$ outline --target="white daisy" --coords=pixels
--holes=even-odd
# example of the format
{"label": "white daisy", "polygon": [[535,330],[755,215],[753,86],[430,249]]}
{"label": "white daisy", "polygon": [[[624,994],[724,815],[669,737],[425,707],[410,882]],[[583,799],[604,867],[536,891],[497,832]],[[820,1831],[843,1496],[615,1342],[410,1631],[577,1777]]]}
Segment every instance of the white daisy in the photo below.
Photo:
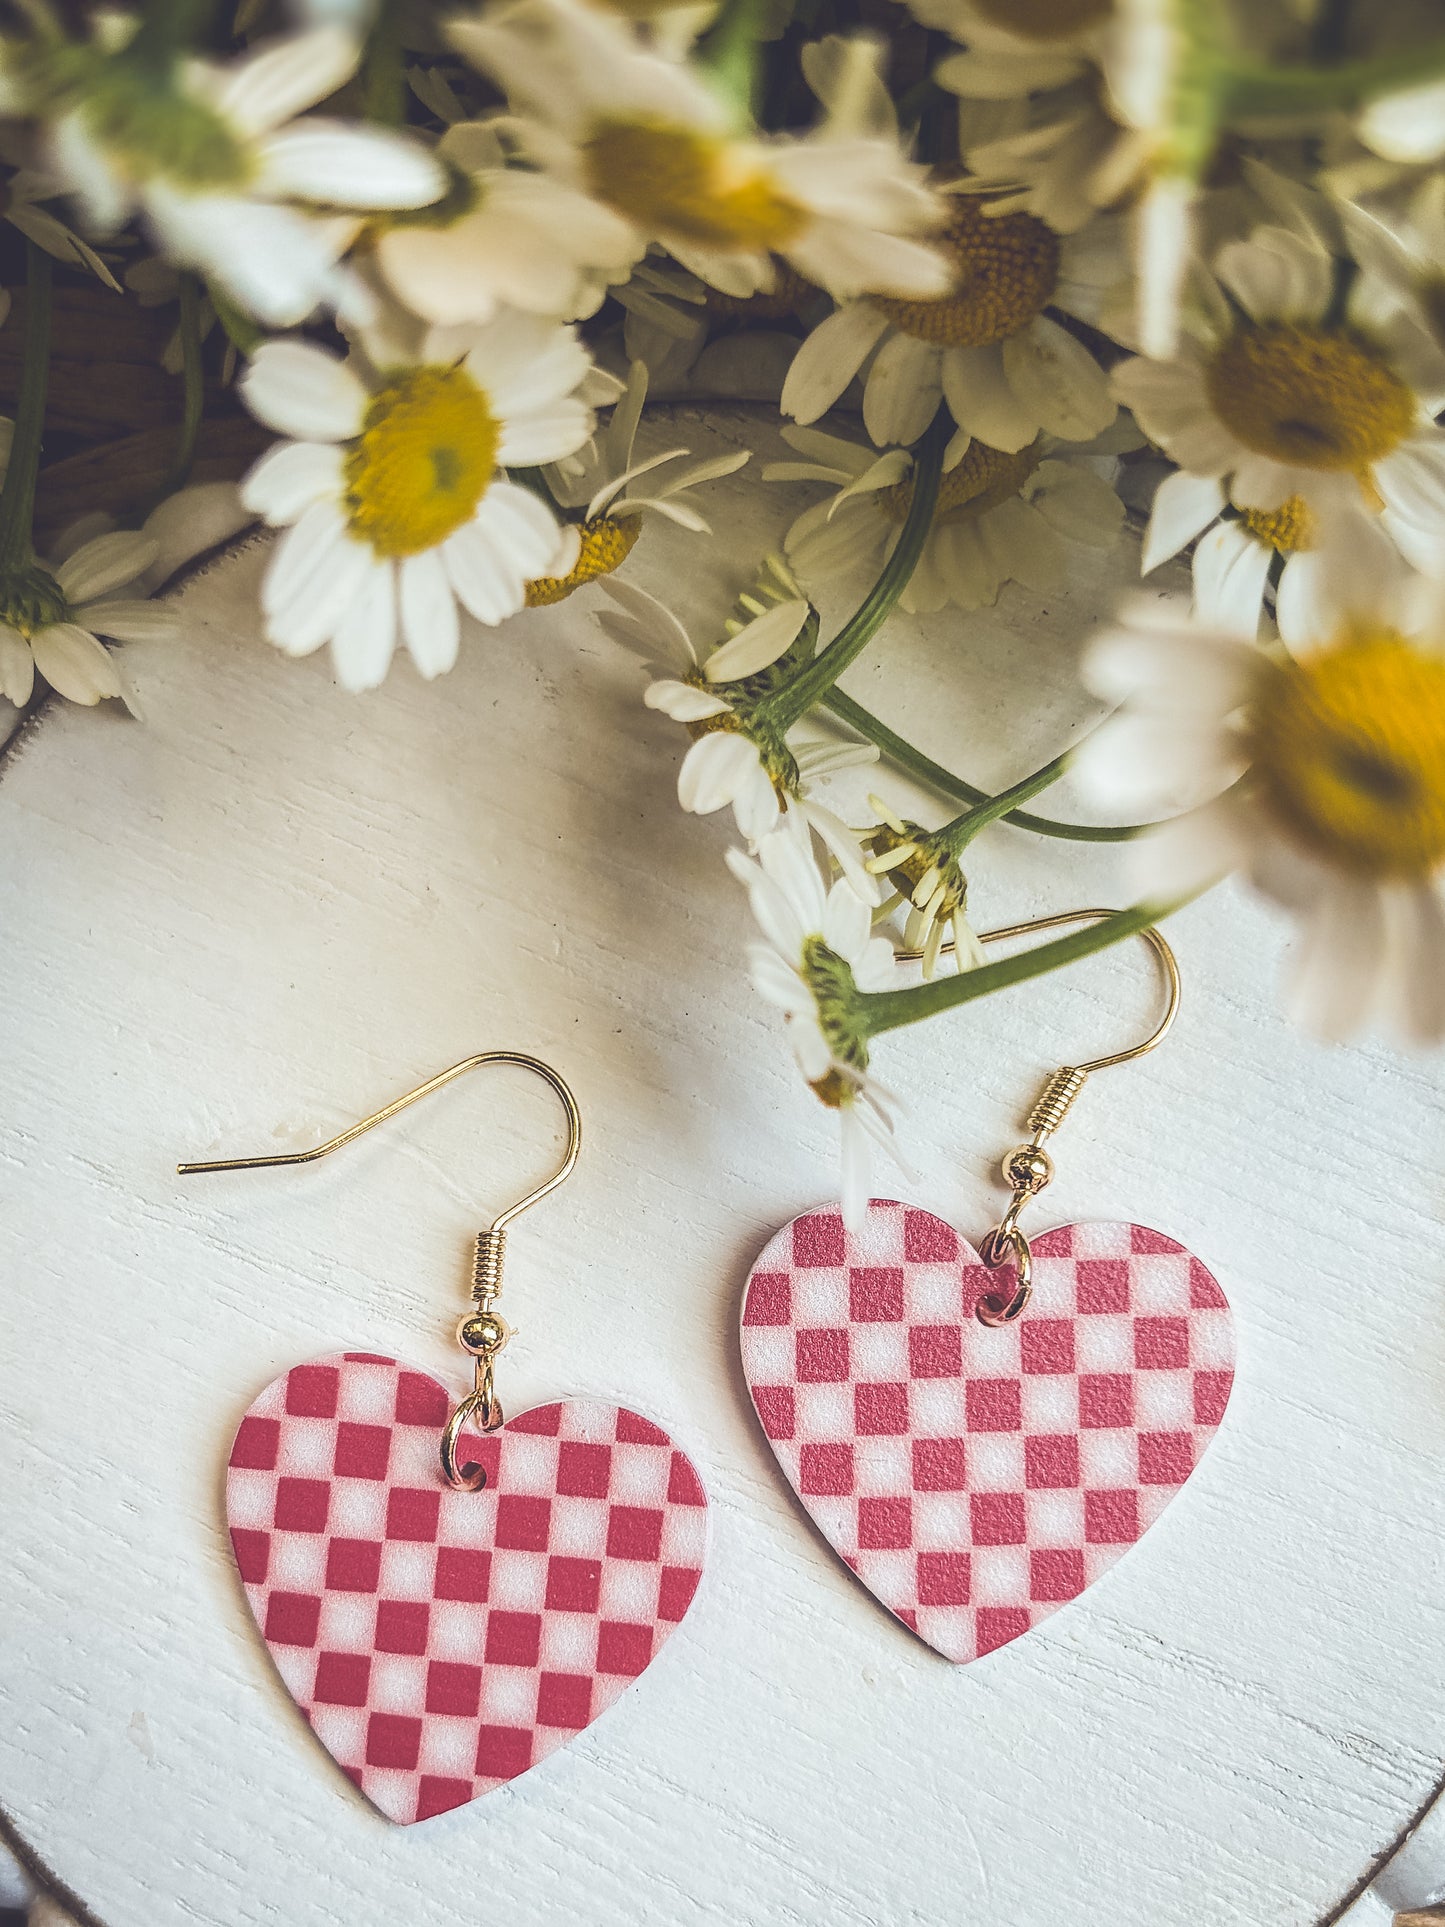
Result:
{"label": "white daisy", "polygon": [[1019,452],[1043,433],[1086,441],[1106,429],[1116,416],[1107,376],[1087,348],[1043,310],[1066,298],[1067,246],[1045,223],[1028,214],[991,215],[977,199],[957,193],[942,241],[958,277],[953,292],[936,299],[906,301],[877,296],[846,303],[810,332],[792,363],[782,394],[782,411],[803,424],[814,422],[830,408],[867,364],[862,406],[865,428],[878,446],[916,442],[945,400],[958,428],[946,460],[955,462],[973,436],[1004,452]]}
{"label": "white daisy", "polygon": [[[1106,549],[1116,541],[1124,519],[1124,507],[1104,473],[1118,465],[1094,443],[1078,446],[1041,440],[1017,453],[1003,453],[974,440],[958,463],[942,476],[937,507],[922,555],[899,600],[906,612],[930,613],[951,605],[970,610],[993,605],[1006,581],[1015,580],[1038,593],[1058,593],[1067,585],[1071,543]],[[784,439],[808,459],[767,465],[764,480],[827,482],[836,492],[795,519],[784,540],[788,561],[805,586],[818,588],[855,568],[875,575],[897,539],[912,498],[912,458],[903,450],[882,453],[813,429],[784,428]]]}
{"label": "white daisy", "polygon": [[844,73],[825,61],[825,116],[808,137],[766,136],[737,126],[734,112],[697,68],[648,50],[625,23],[574,0],[521,0],[505,11],[452,27],[454,44],[508,92],[522,149],[552,174],[628,221],[638,246],[659,241],[682,265],[713,286],[740,298],[770,287],[779,255],[811,282],[843,298],[874,288],[910,295],[938,294],[947,284],[947,266],[921,238],[938,227],[941,210],[922,169],[906,161],[896,138],[876,132],[878,48],[870,41],[847,42]]}
{"label": "white daisy", "polygon": [[[1086,225],[1100,209],[1116,205],[1136,181],[1143,161],[1140,138],[1120,126],[1108,111],[1097,75],[999,107],[990,101],[986,114],[968,96],[960,101],[960,148],[969,172],[969,187],[993,192],[998,197],[990,203],[1000,213],[1020,211],[1036,215],[1061,234],[1073,234]],[[972,77],[959,68],[968,56],[951,56],[939,63],[934,75],[941,85],[967,95],[963,82]]]}
{"label": "white daisy", "polygon": [[1168,475],[1156,492],[1141,552],[1141,573],[1149,573],[1191,542],[1195,613],[1202,623],[1252,638],[1257,637],[1273,591],[1273,616],[1281,638],[1291,647],[1310,644],[1333,617],[1321,600],[1323,563],[1319,547],[1319,518],[1299,497],[1291,497],[1276,510],[1234,509],[1221,480],[1180,470]]}
{"label": "white daisy", "polygon": [[1187,812],[1130,846],[1139,886],[1156,901],[1190,892],[1237,868],[1296,917],[1300,925],[1291,996],[1296,1014],[1323,1034],[1342,1037],[1376,1013],[1388,1015],[1411,1036],[1432,1041],[1445,1036],[1445,601],[1440,586],[1407,574],[1378,526],[1357,523],[1347,538],[1322,542],[1326,579],[1321,600],[1335,612],[1330,632],[1295,660],[1278,660],[1236,634],[1216,631],[1156,603],[1140,607],[1095,642],[1085,665],[1095,691],[1124,705],[1074,752],[1072,772],[1096,797],[1132,810],[1185,805]]}
{"label": "white daisy", "polygon": [[339,678],[348,689],[372,688],[385,678],[399,633],[423,677],[435,677],[454,666],[459,640],[459,605],[484,624],[495,625],[524,606],[527,583],[576,558],[551,509],[536,493],[507,479],[505,469],[557,460],[580,447],[592,429],[591,410],[575,396],[591,365],[573,331],[507,312],[482,328],[429,330],[413,361],[346,362],[310,343],[287,339],[261,345],[241,381],[247,406],[267,425],[290,437],[264,455],[243,484],[244,503],[274,527],[287,527],[267,571],[262,598],[268,636],[287,653],[305,656],[329,641]]}
{"label": "white daisy", "polygon": [[1032,211],[1066,234],[1080,229],[1098,208],[1129,209],[1132,310],[1123,339],[1136,339],[1154,356],[1174,354],[1191,263],[1199,250],[1200,203],[1207,193],[1201,177],[1219,144],[1219,69],[1249,44],[1261,64],[1280,57],[1277,22],[1268,8],[1224,25],[1222,9],[1172,0],[1033,0],[1025,8],[1000,7],[997,14],[1031,43],[1017,72],[1032,84],[1009,91],[1010,64],[986,48],[946,58],[936,70],[940,83],[961,95],[959,144],[975,183],[1000,189],[1002,207]]}
{"label": "white daisy", "polygon": [[248,311],[277,326],[301,321],[320,301],[336,301],[341,281],[337,263],[356,231],[356,220],[333,210],[414,208],[438,198],[447,183],[443,168],[421,145],[401,133],[322,117],[295,117],[342,86],[356,70],[361,43],[341,27],[325,26],[262,43],[226,64],[190,59],[158,85],[156,68],[140,54],[143,25],[130,48],[66,45],[53,73],[39,54],[7,81],[6,91],[22,108],[47,118],[49,162],[98,232],[114,232],[138,209],[170,262],[204,272]]}
{"label": "white daisy", "polygon": [[867,1208],[870,1140],[891,1149],[893,1098],[868,1075],[867,1031],[859,1020],[858,994],[892,988],[894,962],[891,944],[871,934],[870,911],[845,879],[826,888],[804,835],[788,825],[763,838],[754,861],[734,850],[728,853],[729,866],[748,889],[751,907],[767,942],[751,948],[751,975],[758,993],[785,1014],[788,1035],[798,1067],[816,1096],[837,1115],[841,1131],[843,1216],[850,1227],[860,1224]]}
{"label": "white daisy", "polygon": [[685,727],[693,740],[678,774],[678,801],[688,813],[709,814],[730,806],[740,834],[754,847],[787,815],[814,832],[862,901],[877,902],[879,890],[866,869],[859,838],[837,814],[808,793],[813,784],[841,770],[877,760],[874,747],[790,731],[784,736],[750,712],[769,675],[807,643],[803,633],[816,621],[786,568],[775,557],[756,591],[740,599],[742,615],[727,622],[728,640],[700,655],[680,621],[656,599],[631,585],[610,578],[601,585],[617,606],[598,615],[604,632],[659,671],[644,693],[644,703]]}
{"label": "white daisy", "polygon": [[875,794],[867,799],[881,820],[867,839],[873,853],[866,864],[870,874],[887,879],[893,892],[876,910],[874,923],[907,905],[902,938],[907,949],[921,951],[922,976],[931,979],[945,944],[950,948],[958,973],[985,961],[982,946],[966,917],[967,883],[957,852],[944,833],[932,833],[897,813]]}
{"label": "white daisy", "polygon": [[450,126],[435,151],[450,174],[451,190],[436,209],[381,226],[375,242],[376,259],[395,296],[428,320],[439,323],[481,322],[503,305],[560,320],[580,319],[597,311],[611,283],[624,280],[643,250],[629,221],[548,173],[509,164],[500,126],[485,120]]}
{"label": "white daisy", "polygon": [[77,704],[92,705],[105,698],[120,698],[134,715],[139,713],[121,666],[100,640],[143,641],[170,638],[177,630],[177,612],[142,598],[114,593],[140,579],[158,557],[159,543],[143,533],[109,532],[85,542],[53,566],[37,565],[0,581],[0,693],[19,708],[30,702],[37,672],[56,693]]}
{"label": "white daisy", "polygon": [[1392,540],[1415,566],[1438,569],[1445,524],[1445,437],[1431,418],[1445,391],[1445,361],[1400,309],[1375,314],[1367,277],[1357,283],[1350,313],[1342,323],[1331,316],[1336,280],[1334,262],[1324,248],[1277,227],[1222,248],[1214,270],[1235,306],[1219,298],[1213,324],[1173,361],[1129,360],[1114,371],[1114,387],[1144,429],[1179,466],[1198,478],[1220,478],[1239,507],[1272,513],[1297,500],[1316,514],[1365,509],[1378,512]]}
{"label": "white daisy", "polygon": [[632,362],[628,382],[606,425],[580,451],[544,468],[544,477],[554,500],[564,509],[580,513],[580,519],[568,524],[577,552],[567,571],[528,584],[528,606],[540,606],[561,600],[585,584],[613,572],[625,560],[639,537],[645,513],[655,513],[694,533],[712,533],[689,491],[705,483],[736,472],[751,459],[751,451],[741,450],[695,462],[662,478],[659,471],[691,454],[687,448],[674,448],[639,462],[634,461],[634,441],[649,387],[649,371],[642,362]]}

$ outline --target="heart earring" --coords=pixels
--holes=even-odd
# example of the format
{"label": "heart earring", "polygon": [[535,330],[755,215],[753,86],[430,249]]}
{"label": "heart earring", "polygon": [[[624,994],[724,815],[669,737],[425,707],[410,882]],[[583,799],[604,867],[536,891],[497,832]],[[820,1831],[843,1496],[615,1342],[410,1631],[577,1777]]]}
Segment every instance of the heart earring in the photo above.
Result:
{"label": "heart earring", "polygon": [[[1202,1263],[1172,1238],[1133,1223],[1079,1223],[1029,1238],[1019,1217],[1054,1175],[1045,1142],[1059,1126],[1090,1074],[1150,1052],[1170,1029],[1180,999],[1177,961],[1160,932],[1141,931],[1164,969],[1169,993],[1164,1019],[1141,1045],[1052,1073],[1027,1119],[1030,1138],[1002,1160],[1012,1201],[976,1251],[931,1211],[875,1197],[853,1231],[834,1206],[800,1215],[771,1238],[750,1274],[742,1306],[741,1359],[756,1411],[785,1475],[826,1540],[877,1599],[945,1658],[963,1663],[1010,1643],[1093,1583],[1148,1531],[1192,1473],[1222,1420],[1234,1373],[1232,1318],[1224,1293]],[[988,933],[985,942],[1113,913],[1081,910]]]}
{"label": "heart earring", "polygon": [[296,1366],[272,1382],[245,1412],[229,1454],[226,1515],[244,1591],[279,1675],[324,1747],[378,1810],[403,1825],[461,1806],[526,1771],[594,1721],[649,1664],[688,1608],[700,1579],[707,1538],[706,1497],[693,1463],[656,1424],[608,1401],[583,1397],[536,1406],[506,1421],[494,1384],[494,1362],[511,1334],[496,1308],[509,1224],[569,1176],[580,1150],[581,1121],[574,1095],[555,1069],[522,1053],[495,1050],[466,1058],[319,1147],[304,1152],[181,1164],[181,1174],[302,1164],[323,1157],[473,1068],[508,1063],[542,1076],[564,1103],[569,1143],[561,1168],[476,1237],[472,1311],[460,1321],[457,1338],[474,1363],[474,1389],[456,1404],[440,1382],[389,1357],[349,1350]]}

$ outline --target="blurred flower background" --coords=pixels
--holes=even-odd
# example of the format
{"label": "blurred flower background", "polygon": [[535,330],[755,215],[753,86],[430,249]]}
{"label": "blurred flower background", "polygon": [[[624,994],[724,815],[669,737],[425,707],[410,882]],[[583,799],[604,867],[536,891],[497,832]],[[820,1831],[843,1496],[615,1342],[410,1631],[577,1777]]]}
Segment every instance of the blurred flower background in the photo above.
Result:
{"label": "blurred flower background", "polygon": [[[123,648],[174,631],[162,594],[178,570],[257,523],[274,531],[259,620],[289,656],[325,651],[348,691],[378,691],[402,651],[422,678],[444,676],[464,648],[526,647],[530,611],[583,594],[606,635],[649,665],[637,721],[677,763],[680,807],[719,820],[760,929],[752,979],[781,1016],[803,1079],[842,1125],[845,1203],[866,1197],[866,1144],[890,1137],[895,1107],[869,1067],[873,1040],[1101,948],[1238,872],[1296,922],[1290,1007],[1330,1038],[1380,1018],[1417,1044],[1445,1037],[1445,23],[1426,0],[510,0],[477,8],[422,0],[160,0],[135,12],[25,0],[0,37],[0,394],[9,398],[0,504],[0,693],[23,719],[50,699],[133,704]],[[839,689],[839,678],[890,622],[946,611],[967,650],[969,614],[1019,593],[1059,594],[1079,556],[1132,542],[1144,575],[1187,555],[1193,596],[1128,600],[1083,650],[1084,680],[1115,712],[1068,750],[993,796],[925,756]],[[1119,842],[1133,907],[1059,944],[987,962],[969,919],[968,845],[1004,817],[1034,834]],[[628,580],[629,557],[660,523],[729,551],[708,487],[736,470],[810,496],[780,515],[774,553],[737,555],[735,612],[711,634]],[[670,433],[638,446],[639,423],[722,362],[793,458],[699,457]],[[1120,822],[1086,828],[1023,808],[1068,772]],[[825,775],[874,761],[866,820],[848,823],[817,792]],[[917,822],[888,792],[898,770],[938,796],[937,822]],[[825,634],[819,604],[849,592],[855,613]],[[900,948],[916,954],[923,982],[894,982]]]}

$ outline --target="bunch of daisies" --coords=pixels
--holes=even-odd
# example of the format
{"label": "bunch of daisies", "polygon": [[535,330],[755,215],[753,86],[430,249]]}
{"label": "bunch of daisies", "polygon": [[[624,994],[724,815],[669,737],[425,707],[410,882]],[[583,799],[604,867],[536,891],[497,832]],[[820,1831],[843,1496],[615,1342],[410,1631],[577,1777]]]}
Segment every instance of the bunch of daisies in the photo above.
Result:
{"label": "bunch of daisies", "polygon": [[[1086,939],[1095,948],[1239,870],[1299,920],[1290,996],[1305,1019],[1334,1036],[1382,1014],[1425,1041],[1445,1026],[1445,171],[1445,38],[1435,9],[1338,0],[836,0],[292,0],[289,15],[267,1],[160,0],[133,13],[28,0],[0,45],[1,199],[27,287],[11,321],[21,373],[0,506],[0,690],[12,705],[130,696],[118,643],[167,633],[172,614],[149,595],[183,557],[257,520],[276,532],[261,590],[264,633],[290,656],[325,650],[348,690],[380,686],[401,649],[423,678],[441,676],[489,630],[586,591],[605,630],[651,665],[645,706],[686,734],[678,800],[692,813],[730,812],[740,846],[728,854],[762,924],[756,984],[784,1013],[804,1078],[844,1123],[850,1197],[861,1195],[863,1137],[888,1134],[890,1103],[869,1070],[870,1042],[1048,963],[985,960],[967,916],[967,845],[991,825],[1123,843],[1139,905]],[[1061,593],[1080,562],[1124,540],[1132,522],[1143,575],[1187,556],[1192,592],[1130,599],[1083,653],[1085,681],[1114,712],[1080,743],[995,796],[929,759],[837,687],[894,613],[970,611]],[[176,313],[167,359],[180,385],[174,464],[158,492],[36,549],[34,516],[53,308],[82,277]],[[786,454],[753,473],[810,492],[766,558],[743,558],[734,610],[703,632],[628,580],[629,556],[658,524],[727,540],[704,491],[750,461],[746,449],[698,460],[666,430],[670,403],[716,394],[724,386],[771,412]],[[277,439],[234,485],[187,486],[210,408],[244,410]],[[818,790],[840,768],[881,758],[939,795],[938,822],[913,821],[875,785],[849,821]],[[1086,829],[1025,807],[1068,771],[1125,823]],[[825,635],[819,605],[856,582],[855,615]],[[925,983],[893,983],[900,949],[917,957]]]}

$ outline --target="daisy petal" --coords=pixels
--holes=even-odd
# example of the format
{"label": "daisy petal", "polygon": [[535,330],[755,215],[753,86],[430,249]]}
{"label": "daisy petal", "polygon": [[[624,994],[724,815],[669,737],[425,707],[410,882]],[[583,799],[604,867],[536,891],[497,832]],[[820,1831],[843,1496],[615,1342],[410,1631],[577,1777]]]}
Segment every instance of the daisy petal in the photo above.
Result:
{"label": "daisy petal", "polygon": [[505,551],[525,581],[555,571],[562,532],[550,507],[531,490],[505,480],[495,481],[483,499],[476,520]]}
{"label": "daisy petal", "polygon": [[1273,552],[1268,546],[1250,536],[1237,522],[1223,522],[1200,538],[1193,556],[1193,578],[1196,610],[1203,621],[1215,627],[1253,640],[1258,634],[1264,595]]}
{"label": "daisy petal", "polygon": [[843,306],[811,332],[794,357],[782,388],[781,405],[783,413],[804,424],[814,422],[838,400],[889,325],[882,311],[863,301]]}
{"label": "daisy petal", "polygon": [[836,813],[810,798],[797,805],[811,828],[837,862],[850,892],[871,909],[879,903],[882,893],[878,883],[866,868],[858,837]]}
{"label": "daisy petal", "polygon": [[83,604],[74,611],[83,626],[97,635],[123,642],[141,642],[173,639],[180,631],[180,612],[167,605],[138,599],[125,599],[112,602],[95,602]]}
{"label": "daisy petal", "polygon": [[1127,865],[1131,886],[1145,900],[1162,904],[1205,889],[1248,862],[1253,839],[1244,810],[1230,797],[1222,797],[1162,824],[1130,846]]}
{"label": "daisy petal", "polygon": [[19,709],[29,703],[33,690],[35,666],[30,646],[14,627],[0,623],[0,694]]}
{"label": "daisy petal", "polygon": [[72,604],[101,596],[136,579],[156,559],[159,544],[143,534],[116,530],[88,541],[56,569],[55,578],[66,597]]}
{"label": "daisy petal", "polygon": [[338,442],[359,434],[367,403],[367,393],[354,373],[338,357],[303,341],[277,340],[263,343],[252,357],[240,381],[243,398],[253,414],[278,432],[305,441]]}
{"label": "daisy petal", "polygon": [[396,587],[394,567],[390,561],[379,557],[372,559],[365,582],[338,623],[331,639],[332,658],[341,686],[354,694],[379,686],[385,678],[394,653],[396,634]]}
{"label": "daisy petal", "polygon": [[1305,650],[1323,645],[1338,628],[1338,611],[1333,598],[1327,591],[1321,556],[1313,551],[1289,556],[1277,587],[1275,616],[1280,635],[1290,649]]}
{"label": "daisy petal", "polygon": [[457,659],[459,640],[458,609],[442,561],[435,551],[424,551],[403,559],[398,570],[399,612],[403,641],[421,675],[428,680],[451,670]]}
{"label": "daisy petal", "polygon": [[840,1207],[845,1227],[850,1231],[860,1231],[866,1218],[870,1199],[870,1160],[869,1141],[852,1104],[841,1106],[837,1112],[841,1137]]}
{"label": "daisy petal", "polygon": [[447,176],[434,157],[414,139],[386,130],[313,116],[269,137],[262,145],[257,191],[267,196],[298,199],[336,207],[378,209],[410,209],[435,201],[445,190]]}
{"label": "daisy petal", "polygon": [[292,524],[313,502],[341,493],[343,481],[343,456],[340,448],[331,442],[294,441],[277,444],[257,461],[241,484],[241,502],[273,527]]}
{"label": "daisy petal", "polygon": [[307,655],[329,640],[355,595],[362,591],[373,555],[370,549],[352,539],[344,517],[332,502],[314,503],[282,538],[262,585],[262,604],[270,640],[291,655]]}
{"label": "daisy petal", "polygon": [[808,619],[811,607],[806,600],[796,599],[775,606],[750,622],[708,656],[704,671],[710,682],[724,682],[755,674],[777,661],[794,643]]}
{"label": "daisy petal", "polygon": [[1026,447],[1037,436],[1038,424],[1030,410],[1018,399],[1005,372],[999,345],[976,348],[951,348],[942,359],[942,387],[955,421],[973,437],[1000,451],[1015,453]]}
{"label": "daisy petal", "polygon": [[864,393],[864,424],[875,444],[912,444],[927,430],[942,400],[941,357],[938,347],[900,332],[884,343],[869,372]]}
{"label": "daisy petal", "polygon": [[1327,307],[1333,286],[1334,266],[1328,251],[1281,227],[1257,228],[1247,241],[1231,241],[1221,248],[1215,263],[1215,274],[1255,322],[1317,321]]}
{"label": "daisy petal", "polygon": [[275,127],[335,92],[350,78],[359,63],[361,48],[357,38],[339,24],[324,24],[306,32],[271,38],[229,63],[213,104],[242,135],[253,137]]}
{"label": "daisy petal", "polygon": [[450,583],[461,603],[478,621],[493,627],[523,606],[525,592],[523,576],[494,545],[476,519],[447,538],[440,551]]}
{"label": "daisy petal", "polygon": [[146,209],[164,251],[173,264],[193,267],[210,276],[237,302],[263,323],[286,328],[300,323],[322,301],[334,306],[342,300],[347,285],[337,263],[360,227],[355,215],[322,216],[287,204],[249,198],[241,193],[187,194],[160,180],[151,180],[146,191]]}
{"label": "daisy petal", "polygon": [[1016,398],[1046,432],[1068,440],[1085,441],[1103,432],[1113,422],[1118,408],[1110,393],[1108,376],[1086,347],[1065,329],[1044,317],[1037,317],[1027,329],[1001,343],[1003,366]]}
{"label": "daisy petal", "polygon": [[1147,574],[1174,555],[1220,515],[1226,494],[1218,477],[1195,475],[1181,469],[1168,475],[1156,491],[1141,554],[1140,573]]}
{"label": "daisy petal", "polygon": [[644,702],[647,707],[665,714],[672,720],[683,723],[705,720],[727,712],[729,706],[724,700],[688,683],[663,679],[651,684],[644,693]]}
{"label": "daisy petal", "polygon": [[678,794],[681,807],[690,813],[710,814],[728,804],[762,773],[755,745],[738,731],[719,731],[702,737],[690,747],[679,772]]}
{"label": "daisy petal", "polygon": [[123,682],[109,653],[94,635],[72,623],[59,623],[37,630],[31,641],[36,669],[59,695],[75,703],[90,706],[105,698],[123,697]]}
{"label": "daisy petal", "polygon": [[1333,875],[1316,881],[1314,899],[1304,907],[1303,924],[1290,973],[1288,999],[1294,1020],[1328,1041],[1342,1041],[1356,1031],[1369,1014],[1379,996],[1387,953],[1385,920],[1381,892],[1370,880]]}
{"label": "daisy petal", "polygon": [[1398,985],[1396,1018],[1402,1031],[1415,1042],[1426,1045],[1438,1044],[1445,1036],[1445,903],[1433,878],[1405,887],[1392,905]]}
{"label": "daisy petal", "polygon": [[696,653],[684,627],[674,614],[655,598],[634,585],[609,577],[599,586],[625,612],[621,618],[611,617],[611,623],[600,617],[608,634],[644,657],[660,654],[675,668],[685,674],[697,665]]}

